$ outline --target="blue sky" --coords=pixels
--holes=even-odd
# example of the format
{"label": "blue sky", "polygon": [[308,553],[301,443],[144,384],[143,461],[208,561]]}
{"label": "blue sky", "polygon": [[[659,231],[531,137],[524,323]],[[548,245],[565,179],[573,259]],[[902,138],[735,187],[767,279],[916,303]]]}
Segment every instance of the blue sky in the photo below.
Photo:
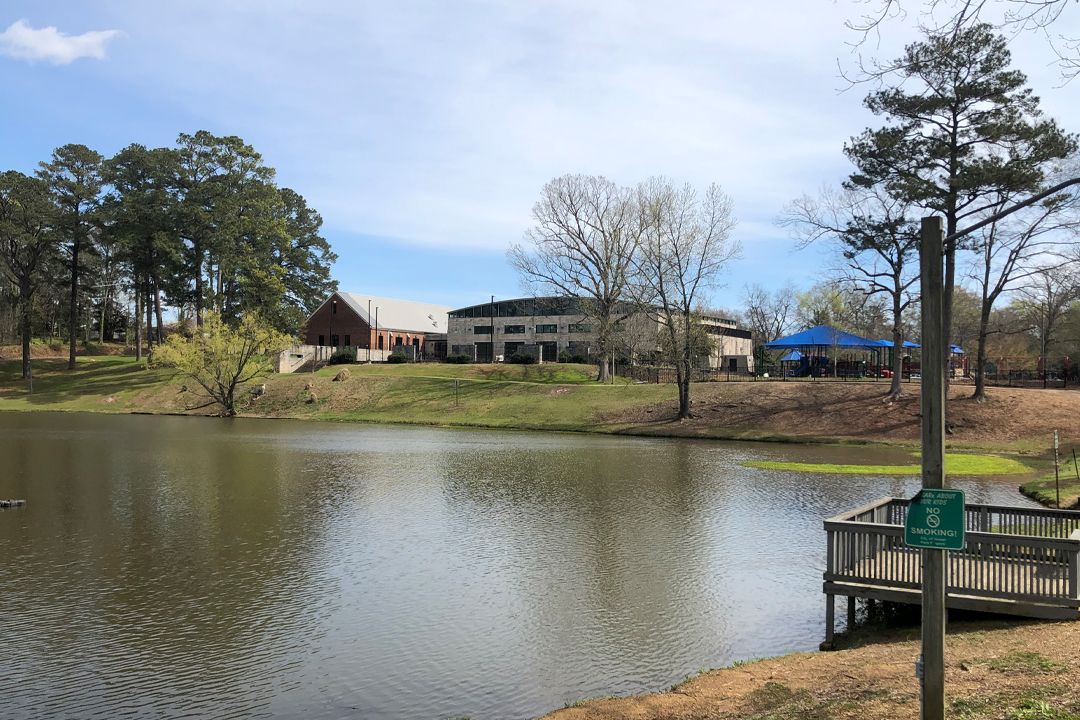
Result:
{"label": "blue sky", "polygon": [[[712,298],[715,305],[738,309],[744,283],[809,285],[831,260],[826,248],[798,251],[774,219],[789,200],[839,182],[849,171],[841,150],[845,140],[876,120],[860,107],[865,87],[843,92],[837,65],[850,66],[853,35],[842,23],[867,8],[855,1],[774,0],[768,3],[688,2],[342,2],[247,0],[171,3],[131,1],[49,2],[14,0],[0,8],[0,79],[8,101],[0,119],[0,167],[30,171],[58,145],[80,141],[108,155],[128,144],[169,145],[179,133],[200,130],[243,136],[278,170],[278,181],[301,192],[323,215],[325,233],[340,258],[333,272],[343,289],[461,306],[522,293],[518,279],[505,260],[505,250],[530,226],[530,210],[546,180],[568,172],[601,174],[630,185],[657,173],[702,187],[715,180],[733,197],[744,251]],[[1013,44],[1017,65],[1028,73],[1047,110],[1071,129],[1079,129],[1076,81],[1062,88],[1043,41],[1024,35]],[[914,36],[909,23],[895,22],[881,42],[880,54],[890,58]],[[1080,13],[1070,13],[1060,31],[1080,35]]]}

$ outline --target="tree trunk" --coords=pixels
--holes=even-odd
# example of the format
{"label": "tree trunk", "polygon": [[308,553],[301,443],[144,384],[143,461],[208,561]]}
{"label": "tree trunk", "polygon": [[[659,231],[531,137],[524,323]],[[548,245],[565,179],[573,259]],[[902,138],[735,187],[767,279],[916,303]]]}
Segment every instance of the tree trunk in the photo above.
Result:
{"label": "tree trunk", "polygon": [[134,282],[135,290],[135,305],[133,322],[135,349],[135,356],[136,362],[140,361],[142,357],[142,341],[141,320],[142,298],[139,279],[137,275]]}
{"label": "tree trunk", "polygon": [[150,294],[150,279],[148,275],[145,286],[145,302],[144,300],[148,359],[152,357],[156,339],[153,332],[152,322],[153,318],[153,306]]}
{"label": "tree trunk", "polygon": [[156,337],[160,345],[163,341],[163,315],[160,288],[160,282],[156,275],[153,279],[153,288],[156,323],[158,336]]}
{"label": "tree trunk", "polygon": [[679,404],[678,419],[686,419],[690,417],[690,376],[688,364],[680,360],[677,365],[677,379],[679,398]]}
{"label": "tree trunk", "polygon": [[1047,352],[1048,342],[1047,333],[1041,332],[1040,335],[1040,353],[1042,361],[1043,375],[1043,387],[1044,389],[1048,388],[1048,363]]}
{"label": "tree trunk", "polygon": [[193,244],[193,251],[195,258],[195,294],[194,301],[196,321],[197,327],[202,327],[203,323],[203,279],[202,275],[203,253],[201,242],[195,241]]}
{"label": "tree trunk", "polygon": [[902,368],[903,340],[902,327],[898,316],[894,319],[893,336],[893,344],[891,352],[891,362],[892,376],[890,386],[890,390],[886,399],[894,400],[900,397],[902,393]]}
{"label": "tree trunk", "polygon": [[31,297],[31,291],[28,283],[24,282],[20,284],[21,323],[20,321],[22,352],[22,379],[29,379],[31,370],[31,358],[30,354],[31,342],[31,318],[32,314]]}
{"label": "tree trunk", "polygon": [[227,417],[232,417],[236,415],[235,408],[235,385],[231,385],[225,389],[222,399],[222,405],[223,407],[221,415]]}
{"label": "tree trunk", "polygon": [[[80,242],[77,238],[73,238],[71,275],[70,284],[69,327],[69,354],[68,369],[74,369],[76,365],[76,357],[78,314],[78,296],[79,278]],[[76,228],[76,236],[78,231]]]}
{"label": "tree trunk", "polygon": [[219,262],[217,266],[216,281],[216,293],[217,309],[218,313],[224,317],[225,313],[225,297],[223,273],[222,268],[222,264]]}
{"label": "tree trunk", "polygon": [[106,287],[103,297],[102,306],[100,315],[99,334],[99,342],[104,343],[105,339],[105,331],[106,313],[109,294],[109,288]]}
{"label": "tree trunk", "polygon": [[989,308],[984,308],[980,315],[980,319],[977,350],[977,365],[975,371],[975,386],[973,397],[977,402],[982,402],[986,401],[985,384],[986,343],[989,320]]}

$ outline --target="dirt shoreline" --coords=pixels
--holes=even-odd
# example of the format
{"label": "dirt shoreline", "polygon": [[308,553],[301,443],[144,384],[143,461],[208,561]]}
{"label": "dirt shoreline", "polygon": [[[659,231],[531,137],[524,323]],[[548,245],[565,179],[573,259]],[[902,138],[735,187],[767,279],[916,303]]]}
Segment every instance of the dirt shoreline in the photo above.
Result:
{"label": "dirt shoreline", "polygon": [[[919,717],[918,682],[914,676],[914,664],[919,652],[918,628],[857,633],[847,649],[831,652],[801,653],[744,663],[706,672],[668,690],[622,698],[605,698],[582,701],[544,716],[544,720],[698,720],[703,719],[810,720],[883,718],[913,720]],[[946,690],[949,717],[965,720],[1020,719],[1077,720],[1080,712],[1080,622],[987,621],[951,623],[946,642]]]}

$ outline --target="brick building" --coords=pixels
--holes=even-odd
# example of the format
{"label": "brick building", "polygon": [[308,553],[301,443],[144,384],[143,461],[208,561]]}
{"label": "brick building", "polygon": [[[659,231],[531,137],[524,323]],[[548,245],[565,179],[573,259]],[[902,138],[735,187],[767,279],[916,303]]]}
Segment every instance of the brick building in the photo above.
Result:
{"label": "brick building", "polygon": [[306,321],[304,329],[305,343],[309,345],[393,351],[400,350],[420,357],[431,354],[440,341],[444,354],[448,307],[404,300],[369,296],[355,293],[335,292]]}

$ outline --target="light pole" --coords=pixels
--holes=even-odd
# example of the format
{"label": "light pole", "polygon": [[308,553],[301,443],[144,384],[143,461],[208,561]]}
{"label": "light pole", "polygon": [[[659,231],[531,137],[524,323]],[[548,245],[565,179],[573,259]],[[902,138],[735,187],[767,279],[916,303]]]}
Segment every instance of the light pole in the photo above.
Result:
{"label": "light pole", "polygon": [[[379,334],[379,327],[378,320],[379,308],[380,307],[376,306],[375,317],[375,328],[376,336],[377,340],[381,341]],[[380,346],[380,352],[382,349]],[[383,361],[385,358],[383,355]]]}
{"label": "light pole", "polygon": [[[371,362],[371,345],[372,339],[370,331],[371,329],[369,324],[369,338],[367,350],[367,363],[370,364]],[[371,302],[370,297],[367,302],[367,319],[370,324],[371,318]]]}

